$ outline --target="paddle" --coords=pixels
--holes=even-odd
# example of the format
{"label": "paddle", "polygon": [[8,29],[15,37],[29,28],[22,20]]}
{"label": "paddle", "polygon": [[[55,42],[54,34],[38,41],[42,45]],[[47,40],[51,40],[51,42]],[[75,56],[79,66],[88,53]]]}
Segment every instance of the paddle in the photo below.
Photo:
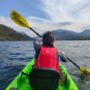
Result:
{"label": "paddle", "polygon": [[[40,37],[43,37],[33,29],[32,29],[24,17],[19,14],[19,13],[15,11],[11,11],[10,17],[14,22],[22,27],[27,28],[29,28],[31,30]],[[90,74],[90,70],[88,70],[85,68],[83,68],[78,65],[70,59],[68,57],[67,59],[71,62],[78,68],[79,68],[79,69],[82,75],[83,74]]]}
{"label": "paddle", "polygon": [[67,58],[71,63],[72,61],[73,66],[74,65],[80,70],[81,74],[84,74],[89,75],[90,74],[90,70],[88,70],[85,68],[81,67],[74,62],[69,58],[67,56]]}
{"label": "paddle", "polygon": [[42,36],[38,33],[32,28],[30,26],[23,16],[22,16],[17,12],[13,10],[14,11],[11,11],[10,17],[14,22],[22,27],[27,28],[31,30],[40,37]]}

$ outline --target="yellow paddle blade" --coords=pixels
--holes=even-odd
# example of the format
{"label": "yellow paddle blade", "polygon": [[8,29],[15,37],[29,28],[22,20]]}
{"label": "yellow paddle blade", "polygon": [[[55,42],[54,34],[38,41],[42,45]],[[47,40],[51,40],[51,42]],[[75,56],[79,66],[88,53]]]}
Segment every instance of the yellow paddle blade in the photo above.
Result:
{"label": "yellow paddle blade", "polygon": [[84,74],[89,75],[90,73],[90,69],[88,69],[80,67],[81,74]]}
{"label": "yellow paddle blade", "polygon": [[28,23],[23,16],[22,16],[17,12],[13,10],[12,12],[11,10],[10,17],[16,24],[17,24],[23,27],[28,28],[30,27]]}

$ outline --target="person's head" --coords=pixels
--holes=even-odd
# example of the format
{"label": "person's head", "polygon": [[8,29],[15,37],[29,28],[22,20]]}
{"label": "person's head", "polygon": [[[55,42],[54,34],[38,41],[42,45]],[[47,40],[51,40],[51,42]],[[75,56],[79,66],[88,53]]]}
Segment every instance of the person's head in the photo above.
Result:
{"label": "person's head", "polygon": [[51,31],[49,31],[43,34],[43,46],[52,47],[54,46],[55,38],[55,37]]}

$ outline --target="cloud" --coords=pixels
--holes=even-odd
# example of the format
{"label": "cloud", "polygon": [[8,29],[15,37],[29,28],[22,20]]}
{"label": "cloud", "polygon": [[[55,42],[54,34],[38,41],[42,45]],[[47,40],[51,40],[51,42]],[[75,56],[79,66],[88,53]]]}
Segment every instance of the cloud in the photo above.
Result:
{"label": "cloud", "polygon": [[50,16],[52,21],[56,22],[65,21],[81,21],[82,22],[83,21],[88,22],[88,19],[90,15],[89,11],[90,13],[90,0],[42,0],[42,1],[44,5],[44,6],[43,10]]}
{"label": "cloud", "polygon": [[[90,24],[90,20],[89,22],[90,16],[90,0],[40,0],[40,6],[39,4],[36,6],[37,7],[32,9],[29,11],[33,10],[31,11],[37,15],[35,15],[33,14],[27,17],[27,20],[34,29],[41,34],[42,33],[49,30],[53,30],[62,28],[63,29],[67,29],[75,31],[80,31],[83,27],[87,28],[87,25],[89,28]],[[5,18],[7,17],[0,16],[0,24],[3,24],[15,29],[15,30],[19,31],[24,32],[29,35],[32,36],[36,35],[31,31],[27,29],[27,30],[23,28],[22,28],[14,23],[14,22],[9,19],[11,18]],[[35,0],[33,4],[35,6],[36,5]],[[47,16],[48,17],[50,18],[44,18]],[[47,15],[45,16],[41,16],[43,15]],[[41,14],[42,13],[44,14]]]}
{"label": "cloud", "polygon": [[[80,32],[81,30],[81,29],[85,27],[86,28],[90,26],[90,24],[86,23],[76,22],[66,22],[54,23],[56,22],[52,23],[46,20],[35,17],[28,17],[27,20],[32,28],[36,30],[35,31],[39,32],[41,34],[47,31],[59,29],[64,29]],[[10,27],[19,32],[23,32],[27,34],[28,35],[34,37],[32,36],[36,36],[31,30],[23,28],[18,25],[16,25],[12,20],[11,22],[10,18],[0,17],[0,24],[3,24]]]}
{"label": "cloud", "polygon": [[17,28],[18,28],[18,24],[17,26],[10,18],[3,17],[5,16],[0,16],[0,24],[2,24],[10,27]]}
{"label": "cloud", "polygon": [[0,24],[8,25],[8,22],[6,18],[2,16],[0,16]]}
{"label": "cloud", "polygon": [[[23,28],[16,24],[10,18],[7,18],[3,16],[0,16],[0,24],[2,24],[8,26],[8,27],[12,28],[18,32],[22,32],[28,35],[27,35],[32,37],[36,35],[31,31],[29,29],[26,28]],[[43,30],[42,28],[43,28],[42,25],[38,24],[37,20],[36,22],[34,21],[35,19],[34,18],[36,18],[36,17],[32,17],[29,21],[29,18],[27,18],[28,23],[30,23],[31,26],[34,27],[36,30],[39,30],[40,27],[40,30],[42,29]],[[43,31],[41,32],[42,33]],[[37,23],[36,23],[37,22]],[[39,25],[40,25],[40,26]],[[38,31],[37,31],[38,32]],[[40,32],[40,31],[39,31]]]}
{"label": "cloud", "polygon": [[27,34],[28,34],[28,31],[24,29],[18,25],[13,22],[10,18],[5,18],[7,17],[0,16],[0,24],[2,24],[14,29],[15,30],[19,32],[23,32]]}
{"label": "cloud", "polygon": [[[65,21],[69,21],[73,19],[68,15],[68,13],[64,7],[63,5],[63,1],[59,0],[42,0],[43,4],[44,2],[44,6],[43,10],[50,16],[52,21],[56,22]],[[61,2],[60,3],[60,1],[61,1]]]}
{"label": "cloud", "polygon": [[60,23],[54,22],[52,24],[52,22],[42,19],[34,17],[30,17],[26,20],[28,20],[28,22],[30,22],[31,27],[35,29],[35,30],[41,34],[47,31],[51,31],[49,30],[53,31],[52,30],[60,29],[73,30],[71,31],[81,32],[85,26],[85,28],[86,28],[90,26],[90,23],[84,22],[78,22],[80,21],[76,22],[58,22]]}

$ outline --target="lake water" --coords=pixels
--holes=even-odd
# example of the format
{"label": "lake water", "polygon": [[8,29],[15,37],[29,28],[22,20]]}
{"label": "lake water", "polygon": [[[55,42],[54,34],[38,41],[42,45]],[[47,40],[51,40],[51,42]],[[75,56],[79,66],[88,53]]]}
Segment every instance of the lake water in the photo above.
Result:
{"label": "lake water", "polygon": [[[5,90],[5,88],[16,76],[25,66],[30,60],[31,59],[33,58],[35,51],[34,53],[33,45],[32,41],[0,41],[0,90]],[[59,51],[62,50],[64,51],[65,55],[72,59],[75,62],[79,65],[84,67],[86,68],[90,68],[90,41],[57,41],[55,45]],[[90,90],[90,80],[89,76],[82,79],[80,76],[80,72],[79,71],[72,63],[68,61],[65,65],[68,71],[79,88],[79,90]]]}

